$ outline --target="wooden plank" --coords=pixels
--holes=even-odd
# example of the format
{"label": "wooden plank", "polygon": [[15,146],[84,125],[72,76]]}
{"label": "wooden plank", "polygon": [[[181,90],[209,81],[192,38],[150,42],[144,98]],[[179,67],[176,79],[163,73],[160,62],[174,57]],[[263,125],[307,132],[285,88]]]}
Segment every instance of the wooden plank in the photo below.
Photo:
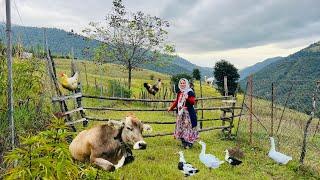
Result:
{"label": "wooden plank", "polygon": [[82,97],[82,93],[80,93],[82,92],[78,93],[66,96],[54,97],[52,97],[52,102],[60,101],[64,101],[70,99],[74,99]]}
{"label": "wooden plank", "polygon": [[[87,116],[85,117],[89,120],[96,121],[108,121],[112,120],[121,121],[121,119],[115,119],[105,118],[91,117]],[[145,121],[141,120],[141,122],[149,124],[174,124],[177,122],[173,121],[169,122],[153,121]],[[225,120],[229,120],[233,117],[226,117],[224,118],[212,118],[202,119],[198,119],[199,122],[206,121],[212,121]],[[234,117],[238,117],[241,115],[239,114],[240,115],[235,115]]]}
{"label": "wooden plank", "polygon": [[107,121],[114,120],[121,121],[121,119],[115,119],[105,118],[91,117],[87,116],[85,117],[89,120],[96,121]]}
{"label": "wooden plank", "polygon": [[87,121],[87,119],[85,118],[81,118],[81,119],[74,121],[67,122],[64,124],[68,125],[72,125],[76,123]]}
{"label": "wooden plank", "polygon": [[222,100],[223,103],[236,103],[236,100]]}
{"label": "wooden plank", "polygon": [[84,109],[81,107],[79,108],[77,108],[63,113],[62,112],[62,116],[65,116],[71,114],[75,112],[81,111]]}
{"label": "wooden plank", "polygon": [[[117,108],[101,107],[84,107],[83,109],[91,110],[106,111],[167,111],[167,108],[155,109],[156,108],[148,109],[121,109]],[[224,106],[222,107],[216,107],[200,108],[195,108],[195,110],[217,110],[230,111],[230,109],[240,109],[242,108],[238,106],[232,107],[234,106]]]}
{"label": "wooden plank", "polygon": [[[145,138],[152,137],[165,136],[169,135],[173,135],[173,133],[171,132],[167,132],[169,133],[164,133],[148,134],[142,136]],[[226,129],[231,127],[229,126],[217,126],[219,127],[214,127],[204,128],[198,131],[198,132],[202,132],[218,129]]]}
{"label": "wooden plank", "polygon": [[[175,100],[166,99],[168,100],[160,99],[142,99],[128,98],[110,97],[98,96],[86,95],[81,96],[84,98],[98,99],[111,100],[129,101],[146,102],[172,102]],[[211,97],[197,98],[196,101],[205,100],[221,100],[230,98],[234,98],[231,96],[219,96],[217,97]]]}

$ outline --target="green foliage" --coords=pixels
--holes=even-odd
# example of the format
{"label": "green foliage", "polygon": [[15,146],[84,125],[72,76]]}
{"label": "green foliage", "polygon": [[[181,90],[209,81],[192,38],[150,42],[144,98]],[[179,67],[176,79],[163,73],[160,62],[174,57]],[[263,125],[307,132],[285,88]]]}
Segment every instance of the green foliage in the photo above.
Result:
{"label": "green foliage", "polygon": [[[24,60],[14,59],[13,68],[13,75],[14,107],[14,115],[16,123],[16,129],[21,132],[26,131],[26,132],[32,129],[34,130],[40,128],[46,124],[46,120],[44,120],[48,117],[49,107],[43,102],[45,101],[44,94],[46,88],[43,77],[46,75],[45,70],[44,63],[40,60],[36,59]],[[2,69],[0,73],[0,102],[6,102],[7,100],[7,74],[3,73],[7,71],[7,67],[1,64]],[[0,132],[6,132],[7,123],[6,119],[7,103],[1,103],[0,106],[0,113],[1,121]],[[35,118],[38,121],[34,121]]]}
{"label": "green foliage", "polygon": [[[15,148],[13,151],[9,152],[5,155],[5,162],[9,167],[4,176],[6,180],[7,179],[42,179],[40,178],[49,179],[74,179],[78,177],[80,169],[73,163],[71,155],[68,149],[68,145],[66,141],[67,137],[71,135],[69,131],[65,126],[63,120],[54,119],[50,125],[50,129],[39,133],[40,134],[24,137],[26,138],[21,137],[21,143],[19,148]],[[17,165],[13,168],[14,163]]]}
{"label": "green foliage", "polygon": [[189,82],[192,82],[192,76],[188,74],[183,73],[181,74],[177,74],[171,77],[171,82],[175,87],[175,91],[178,92],[179,90],[178,84],[180,79],[183,78],[187,78],[185,79],[189,80]]}
{"label": "green foliage", "polygon": [[[45,81],[44,77],[46,76],[44,62],[37,59],[32,59],[26,60],[14,59],[13,64],[13,85],[14,111],[13,115],[15,123],[15,133],[19,135],[27,134],[41,130],[47,125],[51,105],[46,97],[45,92],[48,92],[45,85]],[[10,133],[9,128],[7,114],[7,67],[4,60],[0,60],[0,103],[0,114],[0,162],[0,169],[3,165],[1,159],[3,152],[11,148],[11,144],[9,142]],[[19,142],[17,137],[15,142]]]}
{"label": "green foliage", "polygon": [[236,91],[237,87],[237,82],[240,76],[239,76],[237,68],[235,68],[233,64],[229,63],[229,62],[224,60],[220,60],[215,64],[214,71],[214,76],[217,81],[218,90],[223,96],[224,94],[224,76],[227,76],[227,80],[228,90],[229,95],[234,95]]}
{"label": "green foliage", "polygon": [[194,79],[199,80],[201,79],[201,75],[199,69],[193,69],[193,70],[192,74]]}
{"label": "green foliage", "polygon": [[109,58],[110,54],[107,50],[107,45],[103,43],[104,44],[100,44],[97,48],[94,49],[94,60],[100,63],[105,62],[109,61],[108,60],[108,56]]}
{"label": "green foliage", "polygon": [[123,97],[130,98],[132,93],[132,91],[130,90],[119,81],[115,80],[108,80],[108,96]]}
{"label": "green foliage", "polygon": [[154,74],[151,74],[150,76],[150,80],[154,80]]}

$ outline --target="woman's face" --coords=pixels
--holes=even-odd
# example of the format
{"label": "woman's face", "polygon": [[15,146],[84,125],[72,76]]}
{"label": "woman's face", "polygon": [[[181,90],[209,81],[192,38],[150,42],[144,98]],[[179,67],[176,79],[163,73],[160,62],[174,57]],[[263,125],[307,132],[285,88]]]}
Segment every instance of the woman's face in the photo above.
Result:
{"label": "woman's face", "polygon": [[186,84],[185,80],[181,80],[179,85],[181,89],[185,89],[186,88]]}

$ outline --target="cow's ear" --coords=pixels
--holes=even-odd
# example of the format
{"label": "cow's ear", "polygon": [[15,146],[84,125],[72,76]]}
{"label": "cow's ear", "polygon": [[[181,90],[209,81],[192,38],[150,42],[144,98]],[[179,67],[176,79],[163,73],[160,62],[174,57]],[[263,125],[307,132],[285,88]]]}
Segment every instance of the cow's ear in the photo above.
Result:
{"label": "cow's ear", "polygon": [[110,120],[110,122],[109,120],[107,124],[110,126],[115,128],[116,129],[120,129],[124,127],[125,123],[121,121]]}
{"label": "cow's ear", "polygon": [[151,126],[147,124],[143,124],[143,129],[144,131],[148,131],[151,132],[152,131],[152,127]]}

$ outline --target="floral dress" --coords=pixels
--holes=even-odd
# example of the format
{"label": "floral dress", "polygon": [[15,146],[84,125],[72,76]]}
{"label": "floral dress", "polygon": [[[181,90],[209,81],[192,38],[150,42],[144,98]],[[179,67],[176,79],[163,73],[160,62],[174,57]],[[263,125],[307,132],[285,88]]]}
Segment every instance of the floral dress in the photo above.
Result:
{"label": "floral dress", "polygon": [[187,142],[192,143],[193,143],[199,138],[199,134],[197,130],[197,127],[192,127],[190,118],[189,113],[187,109],[184,109],[184,111],[182,115],[178,115],[176,119],[176,125],[175,129],[174,136],[176,139],[182,139]]}
{"label": "floral dress", "polygon": [[[189,112],[188,109],[192,109],[194,113],[195,112],[193,106],[195,102],[195,97],[193,91],[192,93],[188,93],[189,96],[188,97],[186,100],[185,106],[183,108],[183,112],[181,115],[177,114],[175,131],[174,134],[174,138],[179,139],[185,141],[189,143],[193,143],[199,138],[199,134],[197,130],[197,126],[192,127],[192,121],[190,117],[191,117]],[[171,110],[176,107],[182,95],[182,93],[178,93],[177,98],[170,108]]]}

